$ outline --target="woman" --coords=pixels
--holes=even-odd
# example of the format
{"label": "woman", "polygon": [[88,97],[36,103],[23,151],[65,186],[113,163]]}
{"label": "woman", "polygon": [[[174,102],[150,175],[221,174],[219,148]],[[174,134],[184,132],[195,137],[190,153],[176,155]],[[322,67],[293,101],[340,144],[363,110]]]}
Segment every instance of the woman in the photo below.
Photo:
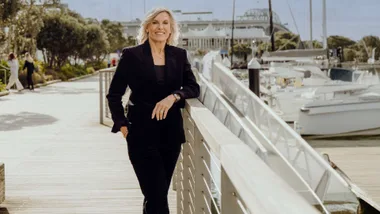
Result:
{"label": "woman", "polygon": [[28,52],[25,55],[26,60],[24,65],[23,70],[26,68],[27,70],[27,77],[28,89],[30,90],[34,90],[34,87],[32,75],[34,71],[35,67],[34,66],[33,59]]}
{"label": "woman", "polygon": [[[186,51],[173,46],[177,44],[179,35],[178,26],[170,10],[163,8],[157,8],[150,12],[142,23],[138,38],[140,45],[124,49],[109,89],[107,97],[114,125],[111,131],[115,133],[119,131],[127,138],[129,157],[136,173],[144,198],[143,214],[168,214],[169,212],[167,196],[174,169],[181,149],[181,144],[185,142],[182,117],[180,109],[184,107],[185,99],[198,97],[200,91],[188,61]],[[128,85],[132,92],[128,106],[127,117],[125,117],[121,99],[126,90]]]}
{"label": "woman", "polygon": [[15,84],[18,91],[20,91],[24,89],[21,83],[18,78],[19,63],[14,53],[10,53],[8,57],[8,66],[10,67],[10,71],[11,75],[10,74],[9,82],[6,87],[6,90],[10,90],[11,87]]}

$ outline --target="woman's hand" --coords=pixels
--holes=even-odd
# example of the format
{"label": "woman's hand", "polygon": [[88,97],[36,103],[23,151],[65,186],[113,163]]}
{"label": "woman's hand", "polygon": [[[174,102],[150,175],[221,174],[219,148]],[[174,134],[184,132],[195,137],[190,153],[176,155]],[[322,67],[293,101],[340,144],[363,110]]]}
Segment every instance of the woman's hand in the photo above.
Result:
{"label": "woman's hand", "polygon": [[124,138],[126,138],[128,134],[128,128],[126,126],[122,126],[120,129],[121,133],[122,133]]}
{"label": "woman's hand", "polygon": [[151,117],[153,120],[155,116],[156,118],[158,120],[156,121],[165,119],[170,108],[172,107],[176,100],[174,96],[173,95],[169,95],[164,99],[157,103],[152,113],[152,117]]}

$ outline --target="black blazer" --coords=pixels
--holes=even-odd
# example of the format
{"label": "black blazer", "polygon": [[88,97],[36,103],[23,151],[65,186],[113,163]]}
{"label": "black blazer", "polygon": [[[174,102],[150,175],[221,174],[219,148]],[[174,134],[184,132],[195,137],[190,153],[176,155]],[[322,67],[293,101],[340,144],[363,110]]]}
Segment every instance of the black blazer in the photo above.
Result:
{"label": "black blazer", "polygon": [[[179,109],[184,107],[185,99],[198,97],[200,92],[200,88],[191,69],[191,66],[187,58],[186,50],[168,45],[165,46],[165,85],[162,86],[158,84],[149,42],[147,40],[145,43],[134,47],[124,49],[122,54],[114,76],[111,83],[107,97],[114,124],[111,131],[115,133],[119,131],[121,126],[128,126],[132,116],[125,117],[124,110],[121,99],[128,85],[132,92],[130,100],[136,105],[128,108],[138,109],[138,111],[132,111],[131,114],[139,114],[141,117],[134,119],[133,124],[141,121],[143,117],[150,120],[151,114],[157,102],[163,99],[170,94],[175,93],[180,94],[181,100],[173,105],[164,121],[169,120],[176,121],[170,123],[174,132],[180,132],[178,136],[180,140],[184,139],[182,127],[182,118]],[[142,113],[146,116],[141,116]]]}

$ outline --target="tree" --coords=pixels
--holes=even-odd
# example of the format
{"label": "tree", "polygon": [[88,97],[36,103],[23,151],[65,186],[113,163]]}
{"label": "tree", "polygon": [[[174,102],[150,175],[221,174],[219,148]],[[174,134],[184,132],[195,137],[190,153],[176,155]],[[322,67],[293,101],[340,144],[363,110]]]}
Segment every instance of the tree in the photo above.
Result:
{"label": "tree", "polygon": [[123,35],[123,29],[124,29],[121,23],[114,23],[110,21],[107,19],[101,21],[101,28],[106,32],[108,41],[109,43],[109,48],[108,52],[110,53],[115,52],[118,50],[120,50],[126,45],[127,41],[127,40]]}
{"label": "tree", "polygon": [[[8,38],[9,41],[9,39],[13,37],[11,35],[14,33],[12,32],[13,28],[9,28],[12,21],[14,19],[21,7],[21,1],[19,0],[0,0],[0,48]],[[4,30],[6,26],[9,30],[8,35],[8,37],[7,36]]]}
{"label": "tree", "polygon": [[66,10],[65,12],[67,15],[72,17],[76,19],[77,21],[78,19],[78,22],[85,25],[86,23],[87,25],[86,19],[85,19],[78,13],[74,11],[70,10]]}
{"label": "tree", "polygon": [[365,52],[367,54],[367,58],[373,57],[372,56],[372,52],[373,48],[376,48],[375,53],[375,59],[378,59],[380,55],[380,41],[379,37],[370,35],[368,36],[364,36],[359,42],[359,44],[362,44],[363,46],[362,50],[361,50],[365,56]]}
{"label": "tree", "polygon": [[340,47],[345,48],[356,44],[356,42],[348,38],[343,36],[333,35],[328,37],[328,48],[332,49]]}
{"label": "tree", "polygon": [[[252,49],[251,49],[249,44],[237,44],[233,46],[234,55],[235,55],[240,58],[243,58],[245,62],[246,60],[247,62],[247,56],[252,53]],[[230,56],[232,53],[230,49],[230,51]]]}
{"label": "tree", "polygon": [[126,47],[128,47],[136,45],[136,38],[132,36],[128,36],[125,46]]}
{"label": "tree", "polygon": [[2,28],[12,20],[12,18],[14,18],[21,7],[21,1],[19,0],[0,0],[0,28]]}
{"label": "tree", "polygon": [[354,61],[355,58],[357,58],[357,51],[353,50],[355,49],[346,48],[345,50],[344,48],[344,61]]}
{"label": "tree", "polygon": [[300,41],[300,36],[292,33],[291,32],[279,31],[275,33],[275,49],[278,50],[283,50],[296,49],[298,48],[298,44]]}
{"label": "tree", "polygon": [[106,33],[102,30],[100,26],[95,24],[92,24],[87,26],[85,36],[86,36],[86,40],[85,44],[80,53],[80,57],[88,62],[93,63],[98,63],[104,60],[106,55],[108,52],[109,48],[109,44],[108,42]]}
{"label": "tree", "polygon": [[[275,33],[275,50],[283,50],[296,49],[300,47],[302,47],[302,41],[300,41],[300,36],[292,33],[291,32],[279,31]],[[267,51],[271,44],[269,42],[265,42],[265,43],[258,44],[258,51],[260,52]]]}
{"label": "tree", "polygon": [[22,10],[18,13],[17,17],[14,22],[15,26],[14,36],[15,40],[13,43],[14,49],[17,54],[21,54],[27,51],[33,55],[36,51],[36,37],[40,30],[43,26],[43,18],[44,8],[39,6],[34,5],[33,2],[31,4],[24,6]]}
{"label": "tree", "polygon": [[81,45],[83,45],[85,39],[85,35],[84,26],[79,23],[76,19],[70,16],[57,13],[52,13],[44,18],[44,26],[38,34],[37,37],[37,47],[42,50],[46,50],[48,54],[48,58],[49,66],[51,67],[55,66],[60,67],[67,61],[69,56],[75,55],[75,53]]}
{"label": "tree", "polygon": [[292,33],[291,32],[283,31],[279,31],[275,33],[275,39],[277,40],[286,39],[284,40],[289,40],[293,42],[298,43],[300,40],[300,36]]}
{"label": "tree", "polygon": [[322,43],[316,40],[313,40],[313,48],[320,49],[318,48],[323,48],[322,44],[320,44]]}

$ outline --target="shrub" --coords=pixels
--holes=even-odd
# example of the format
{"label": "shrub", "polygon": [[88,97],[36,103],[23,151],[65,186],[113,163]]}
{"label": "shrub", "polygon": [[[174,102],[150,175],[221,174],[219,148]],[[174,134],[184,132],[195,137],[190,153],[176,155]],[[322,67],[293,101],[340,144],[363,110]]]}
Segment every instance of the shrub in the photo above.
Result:
{"label": "shrub", "polygon": [[62,66],[60,70],[61,70],[61,74],[63,74],[63,76],[60,76],[61,79],[65,81],[68,79],[76,77],[73,66],[72,66],[68,63],[67,63],[63,66]]}
{"label": "shrub", "polygon": [[[40,74],[36,72],[34,72],[32,76],[34,85],[44,83],[46,82],[43,76]],[[23,86],[26,87],[27,85],[27,72],[24,72],[24,71],[19,74],[19,79]]]}
{"label": "shrub", "polygon": [[[0,81],[4,83],[7,82],[10,76],[10,71],[8,70],[3,70],[2,66],[1,68],[0,66]],[[1,60],[0,63],[3,66],[9,68],[8,63],[7,65],[7,61],[3,60]],[[4,77],[6,76],[7,80],[4,80]],[[6,75],[5,74],[6,72]]]}
{"label": "shrub", "polygon": [[91,74],[95,72],[95,69],[92,67],[87,67],[86,70],[87,74]]}
{"label": "shrub", "polygon": [[49,81],[57,79],[61,79],[59,75],[60,72],[57,72],[52,69],[48,68],[45,70],[45,74],[44,75],[46,80]]}
{"label": "shrub", "polygon": [[1,79],[0,81],[0,92],[3,91],[7,90],[6,89],[6,85],[2,83]]}
{"label": "shrub", "polygon": [[94,62],[88,63],[84,66],[89,67],[93,67],[95,71],[102,69],[107,68],[107,62],[103,62],[105,61],[101,62]]}
{"label": "shrub", "polygon": [[56,73],[59,80],[60,78],[62,81],[66,81],[68,79],[65,74],[61,72],[58,72]]}
{"label": "shrub", "polygon": [[61,72],[57,73],[59,74],[59,78],[65,81],[68,79],[69,79],[81,76],[86,75],[94,69],[89,68],[89,70],[86,69],[85,66],[81,65],[76,65],[74,66],[68,63],[61,67]]}
{"label": "shrub", "polygon": [[85,67],[80,65],[75,65],[77,66],[73,66],[73,70],[76,77],[80,76],[88,74],[87,73],[86,69]]}
{"label": "shrub", "polygon": [[40,61],[34,61],[34,66],[35,66],[37,71],[39,72],[37,73],[44,74],[45,74],[46,70],[44,62]]}

